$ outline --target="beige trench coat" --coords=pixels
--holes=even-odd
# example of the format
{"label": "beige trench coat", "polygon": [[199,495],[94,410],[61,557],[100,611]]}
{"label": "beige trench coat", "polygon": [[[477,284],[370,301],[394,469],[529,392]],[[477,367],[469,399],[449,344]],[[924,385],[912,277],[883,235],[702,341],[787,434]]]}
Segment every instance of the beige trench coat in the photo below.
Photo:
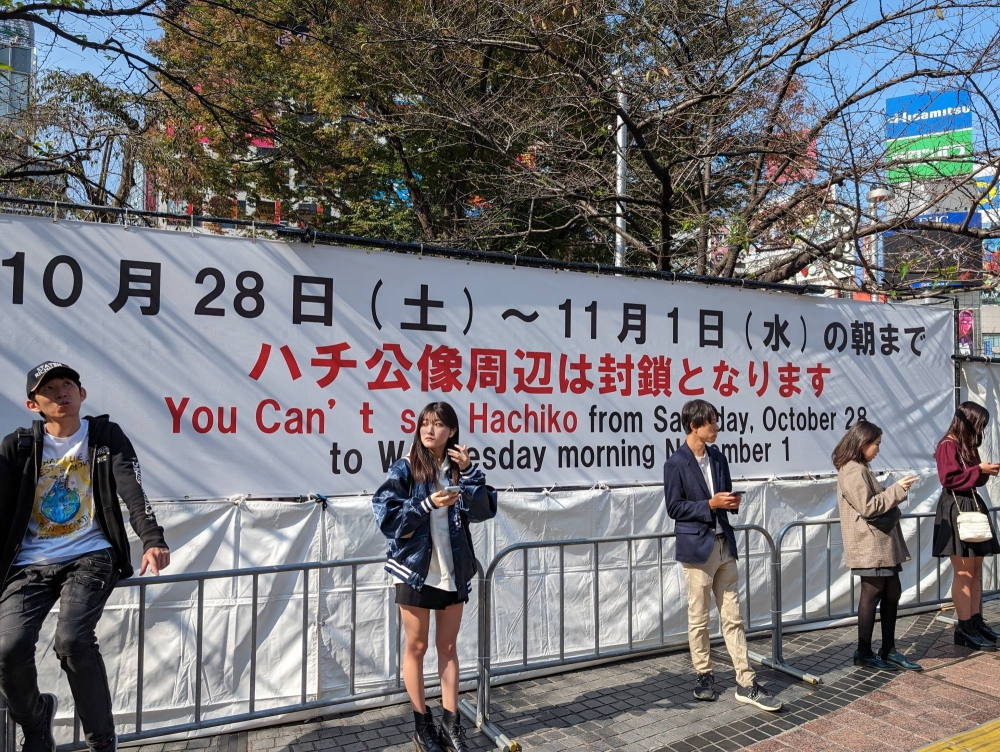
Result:
{"label": "beige trench coat", "polygon": [[890,510],[906,499],[907,494],[899,484],[893,484],[887,490],[880,484],[875,475],[866,464],[852,461],[843,466],[838,473],[837,492],[846,565],[853,569],[864,569],[895,566],[909,560],[910,556],[899,524],[887,535],[866,522],[862,517],[872,517]]}

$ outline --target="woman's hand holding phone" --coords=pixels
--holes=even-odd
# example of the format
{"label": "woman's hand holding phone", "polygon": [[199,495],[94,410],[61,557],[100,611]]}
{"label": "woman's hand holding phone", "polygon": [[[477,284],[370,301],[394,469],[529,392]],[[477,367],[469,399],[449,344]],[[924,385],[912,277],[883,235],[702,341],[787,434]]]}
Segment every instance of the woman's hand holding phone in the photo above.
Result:
{"label": "woman's hand holding phone", "polygon": [[438,508],[446,507],[454,505],[460,497],[460,491],[449,491],[445,489],[436,492],[430,496],[431,501],[434,506]]}
{"label": "woman's hand holding phone", "polygon": [[1000,463],[981,462],[979,466],[983,473],[987,475],[993,476],[997,475],[1000,470]]}

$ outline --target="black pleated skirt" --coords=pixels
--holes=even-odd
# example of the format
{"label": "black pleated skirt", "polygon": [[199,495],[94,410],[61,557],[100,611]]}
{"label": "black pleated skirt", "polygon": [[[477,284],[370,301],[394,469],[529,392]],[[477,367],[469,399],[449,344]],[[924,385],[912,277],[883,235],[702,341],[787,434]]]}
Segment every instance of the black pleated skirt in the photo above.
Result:
{"label": "black pleated skirt", "polygon": [[[983,557],[1000,553],[1000,544],[992,518],[978,493],[967,491],[955,492],[945,489],[938,501],[935,520],[933,546],[933,555],[937,557],[955,556],[966,557]],[[975,543],[969,543],[961,540],[958,534],[957,517],[960,511],[973,511],[977,509],[988,516],[993,536],[991,540]]]}

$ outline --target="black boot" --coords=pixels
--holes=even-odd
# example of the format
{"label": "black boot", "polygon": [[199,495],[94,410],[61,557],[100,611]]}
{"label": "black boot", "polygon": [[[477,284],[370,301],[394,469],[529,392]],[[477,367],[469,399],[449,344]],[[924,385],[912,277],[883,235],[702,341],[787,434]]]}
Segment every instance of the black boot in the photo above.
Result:
{"label": "black boot", "polygon": [[980,612],[972,616],[971,620],[974,626],[979,633],[988,640],[994,643],[1000,638],[1000,634],[987,624],[984,621]]}
{"label": "black boot", "polygon": [[991,642],[979,633],[971,619],[969,620],[959,620],[955,629],[954,638],[955,644],[986,652],[992,652],[996,651],[996,645]]}
{"label": "black boot", "polygon": [[443,713],[440,736],[442,749],[446,752],[468,752],[464,727],[461,725],[460,716],[457,712],[453,713],[444,708]]}
{"label": "black boot", "polygon": [[443,752],[442,748],[439,742],[438,731],[434,724],[432,715],[428,708],[426,714],[415,710],[413,711],[415,731],[413,738],[415,752]]}

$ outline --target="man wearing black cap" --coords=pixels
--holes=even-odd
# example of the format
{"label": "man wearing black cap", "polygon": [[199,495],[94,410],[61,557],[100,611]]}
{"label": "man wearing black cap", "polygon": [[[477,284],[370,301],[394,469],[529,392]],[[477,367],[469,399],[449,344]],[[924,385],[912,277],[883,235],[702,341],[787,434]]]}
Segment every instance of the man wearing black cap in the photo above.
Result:
{"label": "man wearing black cap", "polygon": [[29,429],[18,429],[0,442],[0,603],[0,689],[12,717],[24,730],[24,752],[55,752],[52,726],[57,704],[55,695],[39,693],[34,651],[43,620],[58,600],[60,605],[54,647],[67,677],[89,748],[103,752],[113,752],[117,747],[109,684],[94,630],[117,580],[133,573],[119,497],[126,503],[131,525],[145,548],[140,570],[157,574],[169,564],[169,550],[143,490],[139,464],[129,438],[107,415],[80,418],[81,406],[86,397],[78,372],[63,363],[48,361],[27,372],[27,408],[41,416]]}

